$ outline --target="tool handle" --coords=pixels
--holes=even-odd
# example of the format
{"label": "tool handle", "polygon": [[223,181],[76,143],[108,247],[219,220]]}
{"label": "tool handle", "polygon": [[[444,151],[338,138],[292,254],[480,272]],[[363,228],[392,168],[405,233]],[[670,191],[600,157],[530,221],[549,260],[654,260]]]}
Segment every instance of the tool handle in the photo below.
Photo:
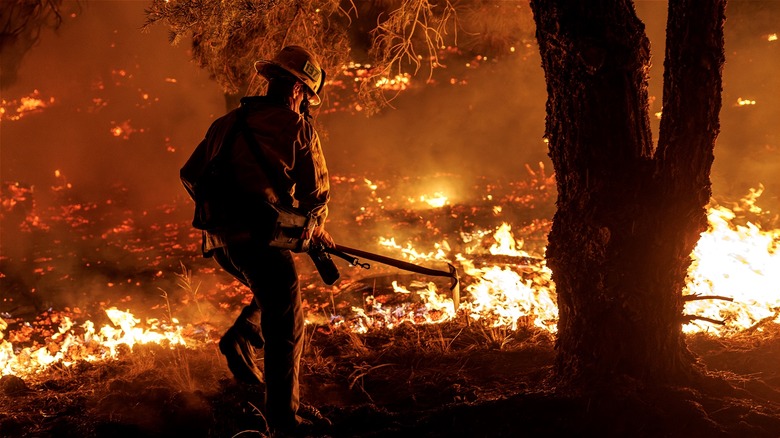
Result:
{"label": "tool handle", "polygon": [[[449,271],[436,270],[416,265],[405,261],[399,260],[373,253],[337,244],[336,244],[334,249],[343,253],[368,259],[409,271],[419,273],[425,275],[447,277],[452,277],[452,273]],[[326,252],[330,249],[326,247]]]}

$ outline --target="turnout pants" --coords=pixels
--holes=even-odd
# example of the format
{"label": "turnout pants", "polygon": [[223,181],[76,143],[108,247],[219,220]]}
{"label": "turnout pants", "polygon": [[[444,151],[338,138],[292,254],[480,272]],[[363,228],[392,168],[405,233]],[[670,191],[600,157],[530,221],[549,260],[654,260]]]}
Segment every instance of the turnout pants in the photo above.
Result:
{"label": "turnout pants", "polygon": [[297,426],[296,414],[299,404],[299,368],[303,345],[304,321],[297,270],[290,251],[272,248],[256,242],[231,243],[214,251],[214,258],[221,267],[251,289],[254,300],[242,310],[234,325],[255,347],[263,347],[265,351],[264,370],[266,385],[266,415],[270,427],[284,429]]}

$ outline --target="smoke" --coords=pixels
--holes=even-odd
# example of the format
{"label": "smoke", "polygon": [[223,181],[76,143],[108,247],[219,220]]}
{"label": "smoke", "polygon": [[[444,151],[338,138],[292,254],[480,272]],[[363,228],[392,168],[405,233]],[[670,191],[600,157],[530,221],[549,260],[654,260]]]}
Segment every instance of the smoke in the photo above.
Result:
{"label": "smoke", "polygon": [[[156,26],[142,34],[145,1],[85,2],[79,8],[70,0],[63,7],[63,25],[56,31],[43,31],[39,42],[23,60],[15,84],[2,91],[3,109],[36,91],[48,106],[17,121],[3,119],[0,134],[0,182],[15,182],[34,187],[36,210],[61,204],[62,192],[52,192],[51,187],[70,183],[69,204],[94,202],[115,217],[137,217],[161,204],[185,197],[177,172],[213,120],[226,110],[220,88],[192,63],[185,47],[170,47],[164,27]],[[478,66],[453,58],[436,74],[434,85],[426,85],[420,77],[379,115],[369,118],[340,112],[320,115],[318,119],[330,173],[385,180],[391,193],[480,196],[472,192],[477,180],[525,178],[524,166],[543,162],[551,173],[543,137],[546,89],[536,45],[533,41],[499,60],[481,60]],[[725,67],[721,129],[712,176],[715,196],[739,196],[761,183],[767,187],[766,200],[777,200],[780,184],[777,179],[780,139],[776,122],[780,117],[780,78],[778,72],[780,42],[770,37],[780,32],[780,1],[730,1],[726,31],[727,63]],[[653,59],[651,78],[652,112],[660,111],[666,1],[637,1],[637,8],[651,38]],[[16,245],[42,245],[15,235],[17,225],[5,222],[1,231],[0,252],[17,259],[36,256]],[[146,217],[150,225],[156,219],[174,222],[184,219],[157,212]],[[349,184],[334,185],[334,197],[348,198]],[[134,264],[143,265],[147,260],[122,260],[122,270]],[[93,281],[97,290],[108,281],[102,273]],[[53,235],[53,241],[74,242]]]}
{"label": "smoke", "polygon": [[[15,83],[1,92],[6,116],[12,115],[28,96],[35,95],[43,101],[46,107],[23,114],[19,120],[3,117],[0,135],[0,182],[32,188],[27,200],[8,211],[0,211],[0,285],[3,297],[0,309],[16,315],[37,313],[49,307],[98,305],[106,300],[127,296],[160,304],[159,287],[173,295],[181,292],[175,281],[179,260],[166,260],[177,238],[162,225],[182,223],[184,208],[173,214],[159,205],[182,200],[184,194],[177,172],[206,130],[211,120],[225,110],[221,90],[191,63],[185,48],[169,46],[165,29],[158,28],[142,34],[144,2],[114,2],[66,2],[63,6],[63,23],[57,32],[43,31],[38,44],[24,58]],[[198,258],[197,245],[193,236],[191,257]],[[10,194],[4,190],[3,201]]]}
{"label": "smoke", "polygon": [[324,122],[328,135],[325,146],[329,164],[334,168],[361,174],[406,176],[415,175],[450,174],[467,185],[477,176],[512,177],[525,177],[524,164],[547,159],[543,139],[544,125],[545,86],[538,55],[525,59],[518,55],[500,63],[485,62],[478,70],[469,71],[464,67],[450,64],[439,76],[464,80],[466,84],[442,81],[434,85],[422,85],[424,77],[413,83],[412,89],[403,93],[391,104],[395,107],[370,118],[339,113],[328,116]]}
{"label": "smoke", "polygon": [[[43,32],[39,43],[22,63],[16,84],[3,92],[3,100],[10,101],[28,96],[36,90],[44,101],[54,100],[38,114],[29,114],[16,121],[4,120],[0,140],[3,180],[19,181],[42,189],[56,183],[54,176],[57,169],[84,197],[104,200],[117,185],[124,186],[139,205],[152,205],[172,198],[178,191],[177,171],[193,147],[203,136],[210,120],[225,108],[221,92],[192,62],[183,47],[170,47],[163,28],[151,29],[150,33],[142,33],[144,2],[87,2],[80,6],[68,1],[63,8],[64,23],[57,32]],[[40,197],[46,190],[38,190]]]}
{"label": "smoke", "polygon": [[[780,95],[780,39],[780,1],[731,0],[727,5],[725,32],[726,63],[724,67],[720,134],[717,140],[711,178],[713,185],[713,195],[717,198],[734,200],[747,194],[750,188],[765,186],[766,190],[759,203],[774,211],[780,207],[780,180],[776,176],[780,161],[780,132],[776,121],[780,118],[780,104],[776,97]],[[661,111],[665,38],[666,2],[636,1],[637,12],[646,25],[646,31],[651,41],[652,65],[650,74],[651,118],[654,137],[657,142],[659,119],[653,115]]]}
{"label": "smoke", "polygon": [[771,201],[771,211],[776,211],[780,205],[780,181],[777,170],[780,166],[780,128],[777,123],[780,118],[780,74],[780,2],[774,1],[732,1],[727,8],[727,22],[725,32],[726,54],[726,65],[724,69],[723,106],[721,113],[721,132],[716,147],[712,178],[715,193],[745,195],[748,188],[763,184],[767,190],[759,203],[764,206]]}
{"label": "smoke", "polygon": [[[141,206],[151,206],[182,194],[177,178],[178,169],[205,132],[211,120],[225,111],[221,89],[190,61],[185,47],[170,47],[163,26],[152,27],[149,33],[142,33],[144,2],[89,2],[80,7],[68,2],[63,8],[64,22],[59,30],[43,32],[39,45],[30,52],[19,72],[19,81],[3,93],[3,100],[17,99],[38,90],[43,99],[55,98],[50,107],[15,122],[4,121],[0,136],[1,178],[6,181],[20,181],[40,188],[55,184],[54,173],[57,169],[84,196],[102,199],[117,185],[127,187],[129,196]],[[476,177],[524,177],[524,165],[548,160],[542,139],[544,124],[545,83],[534,43],[531,47],[495,62],[488,60],[475,69],[456,59],[437,72],[435,86],[424,86],[424,78],[415,79],[412,87],[392,102],[394,107],[371,118],[341,112],[321,116],[319,121],[331,172],[389,176],[452,174],[463,184]],[[776,74],[780,41],[769,41],[769,35],[776,34],[780,5],[773,1],[734,1],[729,4],[727,28],[727,63],[724,73],[722,124],[713,173],[716,191],[738,192],[762,182],[771,187],[778,137],[773,121],[778,119],[777,95],[780,82]],[[637,8],[652,41],[653,65],[651,83],[652,112],[660,111],[666,2],[637,1]],[[756,104],[738,105],[740,97]],[[651,116],[657,133],[658,119]]]}

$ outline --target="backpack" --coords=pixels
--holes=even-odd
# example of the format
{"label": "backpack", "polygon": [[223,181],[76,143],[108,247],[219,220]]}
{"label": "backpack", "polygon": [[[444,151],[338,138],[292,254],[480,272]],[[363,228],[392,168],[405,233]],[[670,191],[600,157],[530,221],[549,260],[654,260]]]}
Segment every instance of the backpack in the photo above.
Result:
{"label": "backpack", "polygon": [[[233,222],[237,200],[232,196],[237,192],[228,160],[229,154],[238,133],[242,132],[256,160],[263,168],[267,175],[272,175],[273,171],[264,157],[260,156],[258,146],[244,128],[245,124],[243,110],[237,109],[235,119],[221,141],[211,141],[216,133],[209,132],[206,139],[201,141],[180,171],[180,178],[186,191],[195,203],[192,227],[205,231],[216,231]],[[286,207],[263,201],[264,220],[258,222],[258,232],[270,246],[295,252],[303,252],[308,251],[313,230],[316,224],[310,214],[293,207]]]}

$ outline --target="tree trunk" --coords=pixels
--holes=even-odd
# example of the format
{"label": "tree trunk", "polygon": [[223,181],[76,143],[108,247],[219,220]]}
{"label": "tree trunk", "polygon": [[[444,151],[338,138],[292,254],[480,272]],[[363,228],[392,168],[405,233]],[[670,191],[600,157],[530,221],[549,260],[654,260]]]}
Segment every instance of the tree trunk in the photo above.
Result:
{"label": "tree trunk", "polygon": [[692,251],[706,225],[705,207],[710,195],[710,173],[720,105],[725,0],[669,0],[663,116],[658,149],[654,151],[648,113],[647,76],[651,54],[643,26],[629,0],[595,0],[577,3],[564,0],[531,0],[548,91],[546,136],[557,179],[558,199],[547,254],[558,296],[559,314],[556,371],[569,384],[594,384],[623,375],[643,382],[684,380],[695,372],[693,356],[688,352],[681,330],[683,301],[681,294]]}

